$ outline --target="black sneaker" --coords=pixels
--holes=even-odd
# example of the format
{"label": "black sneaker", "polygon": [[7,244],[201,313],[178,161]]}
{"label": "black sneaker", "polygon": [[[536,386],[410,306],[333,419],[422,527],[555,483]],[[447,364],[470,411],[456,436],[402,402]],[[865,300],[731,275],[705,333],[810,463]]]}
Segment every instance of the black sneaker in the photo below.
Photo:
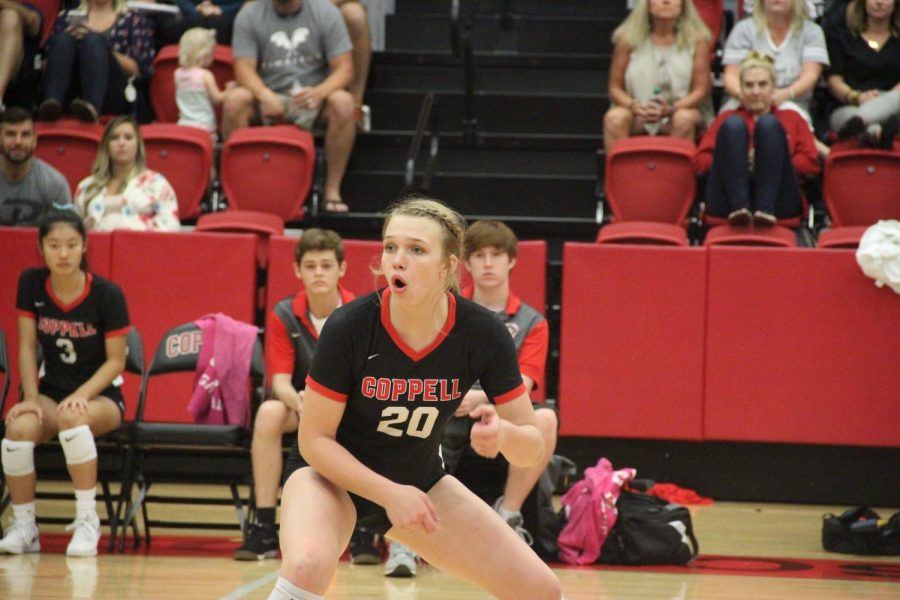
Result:
{"label": "black sneaker", "polygon": [[246,541],[242,547],[235,551],[234,556],[234,560],[239,560],[252,561],[273,558],[277,558],[279,553],[279,544],[277,534],[273,531],[254,524],[251,527]]}
{"label": "black sneaker", "polygon": [[350,559],[352,564],[367,565],[373,565],[380,564],[381,560],[381,550],[380,545],[376,543],[376,539],[375,534],[363,528],[358,528],[353,531],[350,543]]}

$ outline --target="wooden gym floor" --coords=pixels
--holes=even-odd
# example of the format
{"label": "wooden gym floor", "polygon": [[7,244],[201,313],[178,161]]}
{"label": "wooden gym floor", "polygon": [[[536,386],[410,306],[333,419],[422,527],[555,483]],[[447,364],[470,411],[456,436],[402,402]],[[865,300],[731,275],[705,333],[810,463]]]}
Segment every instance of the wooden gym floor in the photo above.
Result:
{"label": "wooden gym floor", "polygon": [[[629,568],[555,566],[568,600],[627,599],[798,599],[837,600],[861,598],[868,600],[900,598],[900,557],[861,557],[828,553],[821,548],[821,514],[842,511],[845,507],[810,506],[719,502],[713,505],[690,507],[702,553],[691,567]],[[238,532],[155,529],[151,549],[127,550],[124,555],[102,553],[96,558],[66,558],[64,552],[69,535],[62,525],[41,525],[43,553],[23,556],[0,556],[0,599],[61,599],[76,598],[181,600],[196,599],[258,600],[267,598],[277,574],[278,561],[240,562],[232,560],[231,553],[238,545]],[[357,566],[343,561],[326,597],[330,599],[469,600],[488,598],[485,594],[424,564],[415,579],[384,578],[377,566]],[[151,517],[178,520],[203,512],[203,519],[234,521],[233,510],[227,507],[188,506],[151,504]],[[73,501],[38,501],[38,515],[67,517],[74,512]],[[41,490],[67,491],[66,484],[41,483]],[[212,488],[197,486],[197,494],[217,494]],[[875,509],[884,516],[897,509]],[[165,485],[153,491],[164,494]]]}

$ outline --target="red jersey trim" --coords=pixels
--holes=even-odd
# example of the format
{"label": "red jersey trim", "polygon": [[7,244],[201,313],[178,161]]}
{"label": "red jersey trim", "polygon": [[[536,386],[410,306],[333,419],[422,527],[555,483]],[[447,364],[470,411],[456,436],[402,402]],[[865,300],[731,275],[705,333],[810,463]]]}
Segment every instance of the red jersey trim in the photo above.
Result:
{"label": "red jersey trim", "polygon": [[132,325],[129,325],[122,328],[115,330],[106,332],[104,335],[104,338],[107,339],[114,337],[123,336],[127,335],[130,331]]}
{"label": "red jersey trim", "polygon": [[31,319],[32,320],[36,320],[36,313],[32,311],[28,311],[21,309],[16,309],[17,316]]}
{"label": "red jersey trim", "polygon": [[426,347],[420,351],[416,351],[407,345],[396,331],[390,319],[390,287],[384,289],[382,294],[381,317],[382,324],[395,344],[411,359],[417,362],[435,350],[446,338],[455,325],[456,309],[455,296],[447,291],[448,303],[448,314],[445,322],[432,342]]}
{"label": "red jersey trim", "polygon": [[306,379],[306,384],[307,388],[311,389],[328,398],[337,402],[346,403],[348,395],[330,389],[317,382],[308,375]]}
{"label": "red jersey trim", "polygon": [[503,404],[514,400],[527,392],[526,391],[524,383],[520,383],[518,386],[509,392],[496,397],[494,400],[497,405]]}
{"label": "red jersey trim", "polygon": [[68,305],[63,302],[57,297],[52,288],[51,281],[51,276],[48,276],[45,282],[45,288],[52,301],[64,312],[69,312],[78,306],[86,299],[90,292],[93,278],[91,273],[87,271],[84,289],[81,295]]}

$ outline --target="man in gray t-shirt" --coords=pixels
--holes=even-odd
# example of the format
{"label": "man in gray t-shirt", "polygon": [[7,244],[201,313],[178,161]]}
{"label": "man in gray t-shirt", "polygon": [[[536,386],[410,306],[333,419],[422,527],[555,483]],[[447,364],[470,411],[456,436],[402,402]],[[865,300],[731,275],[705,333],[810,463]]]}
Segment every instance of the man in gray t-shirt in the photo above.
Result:
{"label": "man in gray t-shirt", "polygon": [[251,124],[291,122],[309,130],[318,125],[325,126],[325,147],[327,167],[323,208],[328,211],[345,212],[348,208],[341,196],[340,187],[355,139],[354,100],[346,88],[353,78],[352,45],[340,12],[329,0],[258,0],[243,6],[236,17],[232,42],[236,86],[228,91],[224,101],[222,131],[225,138],[233,131]]}
{"label": "man in gray t-shirt", "polygon": [[62,174],[45,162],[33,157],[36,141],[34,123],[29,112],[17,107],[9,107],[0,116],[0,225],[36,225],[43,213],[54,205],[71,205],[71,195],[68,183]]}

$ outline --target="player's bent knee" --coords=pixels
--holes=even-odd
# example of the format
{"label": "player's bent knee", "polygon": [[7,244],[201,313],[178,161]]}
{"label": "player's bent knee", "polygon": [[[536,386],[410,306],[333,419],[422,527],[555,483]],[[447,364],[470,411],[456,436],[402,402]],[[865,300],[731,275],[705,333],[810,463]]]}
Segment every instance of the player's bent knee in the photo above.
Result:
{"label": "player's bent knee", "polygon": [[253,101],[253,95],[248,89],[241,87],[234,87],[226,92],[223,102],[223,112],[228,115],[234,115],[250,109]]}
{"label": "player's bent knee", "polygon": [[352,120],[354,108],[354,100],[352,95],[345,90],[337,90],[328,95],[328,109],[330,118],[341,120]]}
{"label": "player's bent knee", "polygon": [[75,427],[66,429],[62,429],[59,433],[59,438],[67,464],[72,465],[82,464],[97,458],[96,444],[92,433],[88,425],[82,425]]}

